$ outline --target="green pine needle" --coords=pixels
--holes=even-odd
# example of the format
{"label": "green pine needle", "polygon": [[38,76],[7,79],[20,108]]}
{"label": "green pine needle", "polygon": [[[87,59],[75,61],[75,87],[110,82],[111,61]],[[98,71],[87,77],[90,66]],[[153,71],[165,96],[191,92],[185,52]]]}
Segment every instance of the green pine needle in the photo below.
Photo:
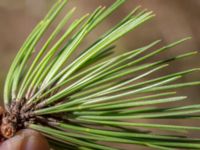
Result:
{"label": "green pine needle", "polygon": [[[91,32],[120,6],[126,1],[124,0],[117,0],[110,8],[99,7],[93,12],[75,20],[69,26],[64,33],[55,43],[53,42],[58,36],[75,12],[75,8],[71,9],[60,22],[43,45],[31,64],[27,63],[33,58],[33,54],[36,46],[47,30],[66,4],[68,0],[59,0],[39,24],[33,30],[17,54],[9,70],[5,84],[4,93],[4,102],[6,110],[11,113],[13,108],[14,103],[20,103],[20,123],[24,124],[24,128],[30,128],[38,131],[44,134],[48,139],[53,148],[61,150],[68,149],[93,150],[91,149],[108,150],[124,149],[115,146],[111,143],[120,143],[124,144],[145,146],[154,149],[168,150],[177,149],[200,149],[200,138],[187,137],[188,131],[199,131],[200,127],[194,126],[182,126],[171,124],[150,123],[142,122],[142,119],[150,120],[161,119],[165,120],[172,119],[199,119],[200,108],[200,104],[182,105],[180,101],[185,101],[188,97],[177,95],[174,91],[180,88],[200,85],[200,81],[193,81],[186,83],[176,82],[181,78],[191,73],[200,71],[200,68],[194,68],[157,77],[152,78],[151,75],[168,67],[172,61],[176,61],[197,54],[197,51],[193,51],[168,58],[164,60],[157,60],[153,62],[147,62],[150,58],[155,56],[190,39],[190,37],[184,38],[155,50],[151,49],[159,44],[160,40],[155,41],[143,47],[115,56],[111,57],[115,47],[113,43],[127,33],[140,26],[154,17],[154,13],[137,7],[112,28],[103,34],[71,62],[68,61],[90,32]],[[153,128],[162,132],[154,132]],[[167,106],[169,103],[171,107]]]}

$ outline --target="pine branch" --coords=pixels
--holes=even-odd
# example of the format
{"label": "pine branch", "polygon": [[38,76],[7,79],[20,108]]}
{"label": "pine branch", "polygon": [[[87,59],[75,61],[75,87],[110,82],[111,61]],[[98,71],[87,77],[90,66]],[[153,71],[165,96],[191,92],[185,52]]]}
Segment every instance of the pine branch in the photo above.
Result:
{"label": "pine branch", "polygon": [[[58,38],[58,36],[75,12],[75,8],[72,8],[64,17],[53,31],[40,49],[37,55],[32,55],[38,43],[52,23],[66,4],[68,0],[59,0],[39,24],[34,29],[22,46],[12,63],[6,79],[4,91],[4,103],[6,109],[3,114],[1,128],[3,139],[13,137],[18,130],[25,128],[30,128],[39,131],[47,137],[52,147],[59,149],[71,149],[90,150],[94,149],[105,150],[115,150],[120,148],[112,145],[111,143],[120,143],[124,144],[145,146],[154,149],[161,149],[165,150],[178,149],[200,149],[200,139],[188,136],[187,132],[200,130],[198,126],[189,126],[185,125],[181,126],[173,124],[147,123],[141,119],[154,120],[159,119],[166,120],[171,119],[175,121],[178,119],[199,119],[200,108],[199,104],[184,105],[180,102],[187,100],[187,96],[177,95],[176,89],[200,85],[200,81],[179,82],[180,79],[195,72],[199,72],[200,68],[191,68],[178,72],[174,72],[164,75],[156,77],[151,76],[158,71],[162,71],[169,66],[171,62],[180,60],[197,54],[197,51],[192,51],[167,58],[161,60],[149,61],[149,59],[177,46],[190,39],[190,37],[184,38],[155,50],[151,50],[159,44],[161,40],[154,41],[140,48],[126,52],[117,56],[112,56],[115,49],[113,43],[129,32],[132,31],[154,17],[154,13],[137,7],[126,16],[113,27],[104,33],[92,43],[70,62],[72,54],[76,52],[80,45],[95,28],[123,4],[126,0],[118,0],[108,8],[100,6],[93,13],[85,15],[73,21],[66,30],[62,36]],[[154,129],[162,132],[155,133]],[[59,39],[54,43],[53,41]]]}

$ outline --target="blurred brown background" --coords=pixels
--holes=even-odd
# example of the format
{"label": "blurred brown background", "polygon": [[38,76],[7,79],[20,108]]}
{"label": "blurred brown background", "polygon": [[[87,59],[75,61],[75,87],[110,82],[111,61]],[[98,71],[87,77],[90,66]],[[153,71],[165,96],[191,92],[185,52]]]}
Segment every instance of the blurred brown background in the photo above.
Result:
{"label": "blurred brown background", "polygon": [[[163,58],[192,50],[200,50],[200,0],[127,0],[127,2],[116,12],[95,30],[95,34],[90,34],[85,42],[87,44],[104,31],[108,29],[134,8],[138,5],[153,11],[156,13],[156,17],[150,22],[138,28],[121,39],[117,43],[118,48],[116,50],[118,53],[140,47],[153,41],[158,39],[162,39],[164,45],[184,37],[190,36],[194,37],[191,40],[178,47],[174,48],[163,54],[158,56],[156,59]],[[0,82],[0,96],[2,101],[3,83],[10,64],[13,58],[29,33],[39,20],[43,17],[55,0],[0,0]],[[66,9],[67,10],[73,6],[77,6],[77,10],[76,17],[91,11],[95,9],[99,5],[111,5],[115,0],[70,0],[70,1]],[[183,61],[173,63],[169,70],[165,72],[177,71],[192,67],[200,67],[200,54],[191,58],[184,59]],[[190,103],[198,103],[200,95],[199,87],[192,87],[194,88],[180,90],[180,92],[189,95]],[[195,73],[195,74],[185,77],[183,81],[199,80],[199,73]]]}

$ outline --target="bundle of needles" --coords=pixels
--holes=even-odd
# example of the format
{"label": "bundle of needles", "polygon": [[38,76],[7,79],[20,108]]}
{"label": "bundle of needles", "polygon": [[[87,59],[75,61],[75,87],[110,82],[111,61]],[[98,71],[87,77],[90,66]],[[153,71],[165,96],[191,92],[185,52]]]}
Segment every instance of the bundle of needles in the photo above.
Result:
{"label": "bundle of needles", "polygon": [[[125,146],[118,146],[114,143],[120,143],[132,146],[139,145],[157,149],[169,150],[174,149],[200,149],[200,138],[189,137],[187,133],[193,130],[200,131],[200,127],[195,126],[154,123],[146,123],[150,120],[163,119],[161,120],[174,119],[199,119],[200,105],[196,104],[184,105],[180,102],[185,100],[187,96],[180,96],[176,94],[175,90],[180,88],[200,85],[200,81],[182,82],[174,82],[184,76],[200,70],[199,68],[194,68],[151,78],[152,74],[167,67],[169,63],[196,54],[196,51],[185,53],[162,60],[157,60],[152,62],[148,61],[154,56],[159,54],[182,43],[191,38],[186,38],[182,39],[163,47],[153,50],[154,46],[158,47],[159,40],[153,42],[143,47],[114,56],[111,55],[115,47],[113,43],[122,36],[140,26],[140,25],[154,17],[153,12],[136,8],[129,14],[112,28],[99,37],[87,48],[82,51],[81,54],[71,61],[72,56],[77,50],[88,34],[96,28],[104,19],[110,15],[120,6],[126,1],[124,0],[118,0],[108,8],[99,6],[93,13],[85,15],[72,22],[61,37],[59,36],[64,27],[74,13],[75,9],[71,9],[56,27],[41,47],[39,51],[35,51],[36,47],[47,30],[66,4],[68,0],[58,0],[49,12],[44,18],[33,30],[23,45],[14,59],[6,78],[4,92],[4,110],[1,108],[0,112],[1,116],[1,141],[5,140],[14,136],[17,131],[27,128],[35,130],[43,134],[47,138],[54,149],[62,150],[71,149],[93,150],[91,149],[107,150],[125,149]],[[171,105],[180,100],[179,105]]]}

